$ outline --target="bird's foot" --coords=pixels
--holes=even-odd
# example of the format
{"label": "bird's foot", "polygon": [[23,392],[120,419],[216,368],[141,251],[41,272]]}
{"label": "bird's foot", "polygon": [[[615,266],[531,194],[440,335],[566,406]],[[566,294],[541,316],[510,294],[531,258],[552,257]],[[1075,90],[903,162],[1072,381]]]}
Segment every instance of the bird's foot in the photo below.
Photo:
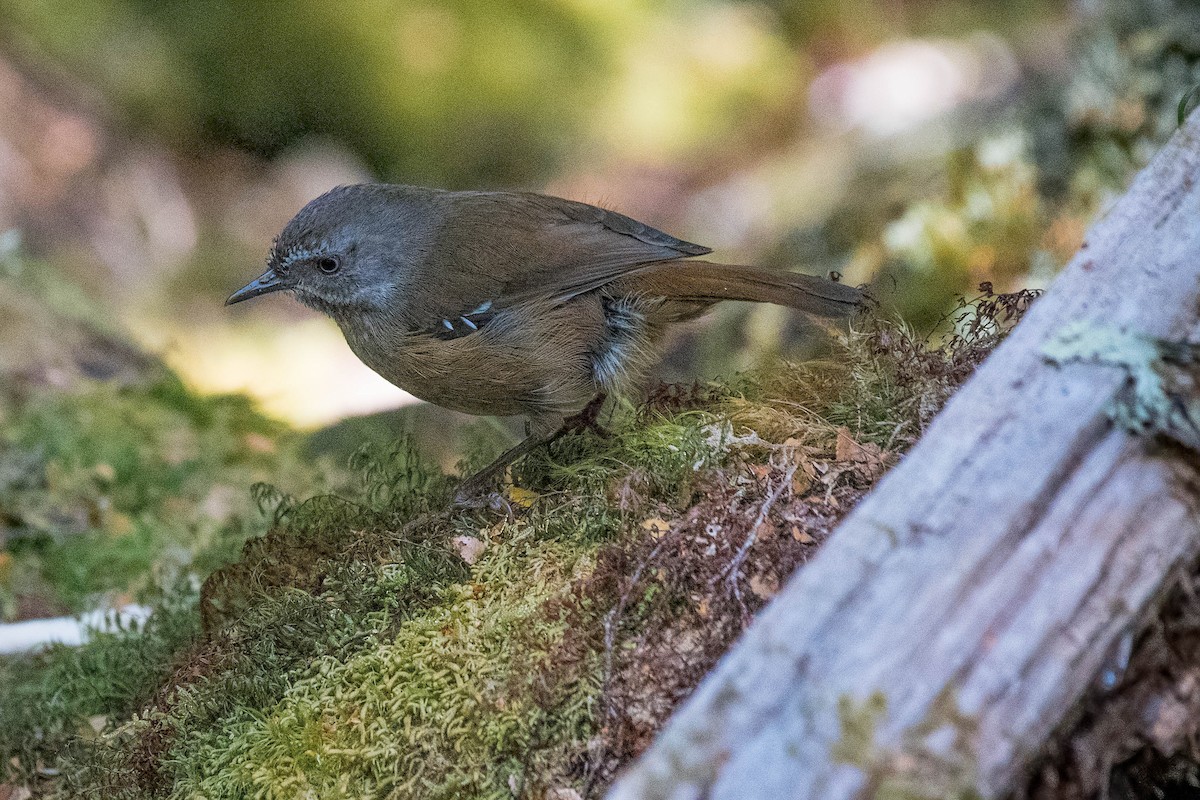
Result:
{"label": "bird's foot", "polygon": [[502,491],[498,490],[492,476],[474,475],[462,481],[456,490],[452,505],[456,508],[463,509],[478,510],[487,509],[497,513],[501,513],[509,517],[513,516],[512,504]]}
{"label": "bird's foot", "polygon": [[531,450],[548,441],[551,437],[542,434],[528,436],[522,441],[499,456],[490,464],[478,472],[462,480],[456,491],[454,505],[461,508],[489,508],[511,514],[511,505],[505,497],[495,490],[501,485],[508,466]]}
{"label": "bird's foot", "polygon": [[489,481],[479,481],[474,478],[478,476],[473,476],[462,481],[456,489],[453,503],[455,507],[477,509],[487,507],[492,504],[492,498],[500,496],[494,485]]}
{"label": "bird's foot", "polygon": [[613,433],[598,423],[598,419],[607,395],[602,393],[593,398],[580,412],[564,420],[560,433],[562,434],[575,432],[590,431],[599,437],[605,439],[611,438]]}

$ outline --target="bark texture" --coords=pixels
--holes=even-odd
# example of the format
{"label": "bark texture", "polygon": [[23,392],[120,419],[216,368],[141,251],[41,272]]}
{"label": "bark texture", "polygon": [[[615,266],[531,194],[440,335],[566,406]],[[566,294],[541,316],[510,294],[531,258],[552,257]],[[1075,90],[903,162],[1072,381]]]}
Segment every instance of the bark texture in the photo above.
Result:
{"label": "bark texture", "polygon": [[1200,509],[1195,453],[1116,426],[1111,419],[1114,397],[1130,395],[1131,371],[1114,361],[1092,358],[1051,360],[1046,355],[1068,329],[1077,340],[1091,329],[1197,342],[1200,266],[1200,114],[1194,116],[1095,227],[1073,261],[1002,346],[955,397],[908,456],[848,518],[812,562],[800,571],[676,715],[642,759],[612,788],[610,800],[689,799],[1002,797],[1016,785],[1047,739],[1087,688],[1120,666],[1121,640],[1134,631],[1177,567],[1200,554]]}

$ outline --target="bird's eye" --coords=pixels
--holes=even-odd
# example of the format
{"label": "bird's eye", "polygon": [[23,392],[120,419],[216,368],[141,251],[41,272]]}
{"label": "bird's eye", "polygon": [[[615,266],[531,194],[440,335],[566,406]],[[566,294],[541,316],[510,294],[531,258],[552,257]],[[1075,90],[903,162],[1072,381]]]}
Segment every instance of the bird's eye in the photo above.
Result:
{"label": "bird's eye", "polygon": [[338,259],[332,256],[323,256],[317,262],[318,267],[324,274],[332,274],[337,272],[340,267]]}

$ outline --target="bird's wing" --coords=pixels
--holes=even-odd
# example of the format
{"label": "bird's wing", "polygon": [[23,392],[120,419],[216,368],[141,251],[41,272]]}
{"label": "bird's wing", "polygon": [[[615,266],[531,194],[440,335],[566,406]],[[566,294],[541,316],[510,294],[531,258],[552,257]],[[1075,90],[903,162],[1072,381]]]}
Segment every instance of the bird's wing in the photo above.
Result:
{"label": "bird's wing", "polygon": [[598,288],[648,264],[706,254],[710,248],[683,241],[619,213],[581,203],[534,193],[457,193],[437,237],[437,245],[423,266],[424,285],[437,287],[437,291],[417,291],[412,307],[429,326],[446,337],[470,333],[503,308],[537,299],[559,302]]}

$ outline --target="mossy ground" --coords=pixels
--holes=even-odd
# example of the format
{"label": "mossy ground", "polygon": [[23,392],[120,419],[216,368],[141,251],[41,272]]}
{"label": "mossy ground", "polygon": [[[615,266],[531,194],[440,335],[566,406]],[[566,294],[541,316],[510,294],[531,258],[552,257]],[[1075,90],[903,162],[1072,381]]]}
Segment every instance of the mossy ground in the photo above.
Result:
{"label": "mossy ground", "polygon": [[[839,339],[825,358],[801,364],[780,363],[725,384],[659,390],[644,404],[620,406],[604,421],[612,435],[569,435],[517,466],[500,511],[448,511],[453,483],[405,441],[360,452],[347,470],[358,481],[301,501],[267,485],[254,492],[268,534],[248,539],[238,560],[214,571],[204,583],[159,586],[156,613],[144,628],[96,635],[86,646],[4,661],[0,738],[10,779],[51,797],[394,797],[477,798],[595,796],[650,737],[760,608],[905,448],[1024,308],[1031,296],[983,297],[961,311],[956,337],[934,347],[897,325],[866,318]],[[100,454],[72,445],[80,471],[113,462],[122,503],[150,524],[170,518],[154,505],[161,483],[141,488],[123,479],[125,464],[154,457],[158,426],[125,425]],[[164,494],[176,498],[201,466],[193,457]],[[482,440],[471,462],[480,463],[500,444]],[[204,458],[229,461],[230,452],[213,447]],[[88,402],[121,403],[98,389]],[[197,428],[188,416],[164,428]]]}

